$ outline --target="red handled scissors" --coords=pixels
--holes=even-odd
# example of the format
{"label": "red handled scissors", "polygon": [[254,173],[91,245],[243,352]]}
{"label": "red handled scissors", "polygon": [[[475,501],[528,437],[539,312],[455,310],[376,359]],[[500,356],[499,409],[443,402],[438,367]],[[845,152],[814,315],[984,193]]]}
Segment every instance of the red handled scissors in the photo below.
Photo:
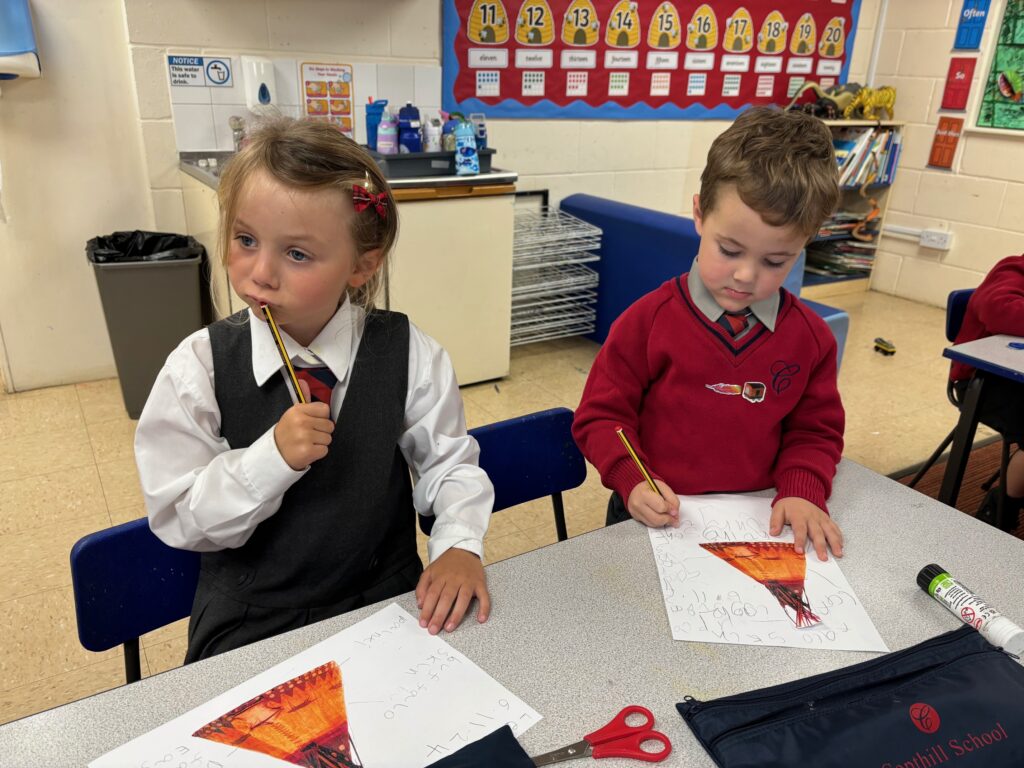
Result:
{"label": "red handled scissors", "polygon": [[[577,758],[592,757],[596,759],[611,757],[629,758],[649,762],[661,762],[668,757],[672,749],[668,736],[652,729],[655,717],[648,709],[635,705],[630,705],[621,710],[607,725],[585,736],[582,741],[532,758],[534,766],[545,766]],[[646,751],[642,748],[643,742],[658,741],[663,748],[653,752]],[[627,718],[633,714],[644,717],[644,723],[636,725],[628,725]]]}

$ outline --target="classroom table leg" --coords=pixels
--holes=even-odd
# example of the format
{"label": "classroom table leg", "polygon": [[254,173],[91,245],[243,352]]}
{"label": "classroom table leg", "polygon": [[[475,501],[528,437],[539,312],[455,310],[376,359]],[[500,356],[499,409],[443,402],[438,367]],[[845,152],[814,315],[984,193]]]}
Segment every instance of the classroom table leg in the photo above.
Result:
{"label": "classroom table leg", "polygon": [[960,416],[956,427],[949,458],[947,462],[938,500],[950,506],[955,506],[958,495],[978,424],[978,407],[983,390],[984,377],[979,371],[971,380],[964,395],[960,410]]}

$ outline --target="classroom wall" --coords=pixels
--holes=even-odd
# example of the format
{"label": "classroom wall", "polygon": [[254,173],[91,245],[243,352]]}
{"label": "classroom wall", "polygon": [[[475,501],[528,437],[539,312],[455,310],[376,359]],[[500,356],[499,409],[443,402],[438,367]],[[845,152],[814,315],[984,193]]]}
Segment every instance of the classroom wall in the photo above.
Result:
{"label": "classroom wall", "polygon": [[[377,15],[367,16],[363,0],[270,0],[263,15],[246,0],[193,0],[182,9],[180,4],[153,4],[140,0],[126,0],[129,35],[158,226],[180,227],[185,217],[175,167],[174,125],[166,87],[165,55],[186,50],[208,54],[260,53],[275,58],[331,60],[355,63],[441,65],[441,11],[437,0],[386,0],[376,3]],[[709,144],[729,123],[725,121],[651,121],[491,120],[489,124],[489,144],[499,150],[494,163],[520,173],[519,189],[550,189],[552,205],[568,194],[586,192],[668,212],[689,214]],[[852,62],[852,74],[862,77],[867,67],[879,0],[864,0]],[[395,100],[385,89],[375,95]],[[247,11],[242,24],[237,23],[241,12]],[[363,90],[357,70],[357,90]]]}
{"label": "classroom wall", "polygon": [[[946,252],[923,248],[910,239],[882,237],[871,282],[873,289],[944,307],[950,290],[976,286],[995,262],[1007,255],[1024,253],[1024,138],[964,132],[951,170],[932,169],[926,165],[938,116],[950,56],[974,56],[974,52],[951,52],[963,0],[892,0],[889,4],[876,82],[897,87],[896,118],[906,122],[904,149],[897,178],[891,193],[886,223],[922,228],[929,227],[949,228],[955,233],[952,249]],[[981,50],[990,47],[1005,2],[993,2]],[[987,73],[982,71],[984,56],[980,54],[975,73],[975,91]],[[966,113],[940,113],[967,117]]]}
{"label": "classroom wall", "polygon": [[31,3],[42,64],[43,77],[0,82],[0,164],[3,180],[2,199],[8,221],[0,223],[0,330],[4,385],[20,390],[115,375],[113,360],[93,273],[83,252],[88,237],[118,229],[152,227],[153,217],[142,161],[142,146],[132,88],[122,0],[35,0]]}

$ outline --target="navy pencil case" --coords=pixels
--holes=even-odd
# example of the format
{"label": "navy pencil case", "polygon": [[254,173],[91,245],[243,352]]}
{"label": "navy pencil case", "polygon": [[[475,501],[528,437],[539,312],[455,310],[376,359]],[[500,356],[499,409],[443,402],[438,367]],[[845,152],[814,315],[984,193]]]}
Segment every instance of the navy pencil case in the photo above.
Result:
{"label": "navy pencil case", "polygon": [[1021,768],[1024,764],[1024,669],[1009,655],[988,643],[976,630],[966,626],[898,652],[835,671],[773,687],[704,702],[689,697],[676,708],[719,768],[765,768],[772,766],[867,768],[971,768]]}

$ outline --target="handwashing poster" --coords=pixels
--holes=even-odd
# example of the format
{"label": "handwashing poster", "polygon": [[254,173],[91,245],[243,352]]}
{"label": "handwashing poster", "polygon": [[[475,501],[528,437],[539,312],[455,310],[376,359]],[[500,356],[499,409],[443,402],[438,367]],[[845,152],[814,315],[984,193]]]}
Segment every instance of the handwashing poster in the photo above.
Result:
{"label": "handwashing poster", "polygon": [[334,125],[344,134],[350,138],[354,138],[354,113],[353,100],[354,96],[353,73],[351,65],[341,64],[304,62],[299,65],[302,111],[303,116],[308,119],[328,122]]}

